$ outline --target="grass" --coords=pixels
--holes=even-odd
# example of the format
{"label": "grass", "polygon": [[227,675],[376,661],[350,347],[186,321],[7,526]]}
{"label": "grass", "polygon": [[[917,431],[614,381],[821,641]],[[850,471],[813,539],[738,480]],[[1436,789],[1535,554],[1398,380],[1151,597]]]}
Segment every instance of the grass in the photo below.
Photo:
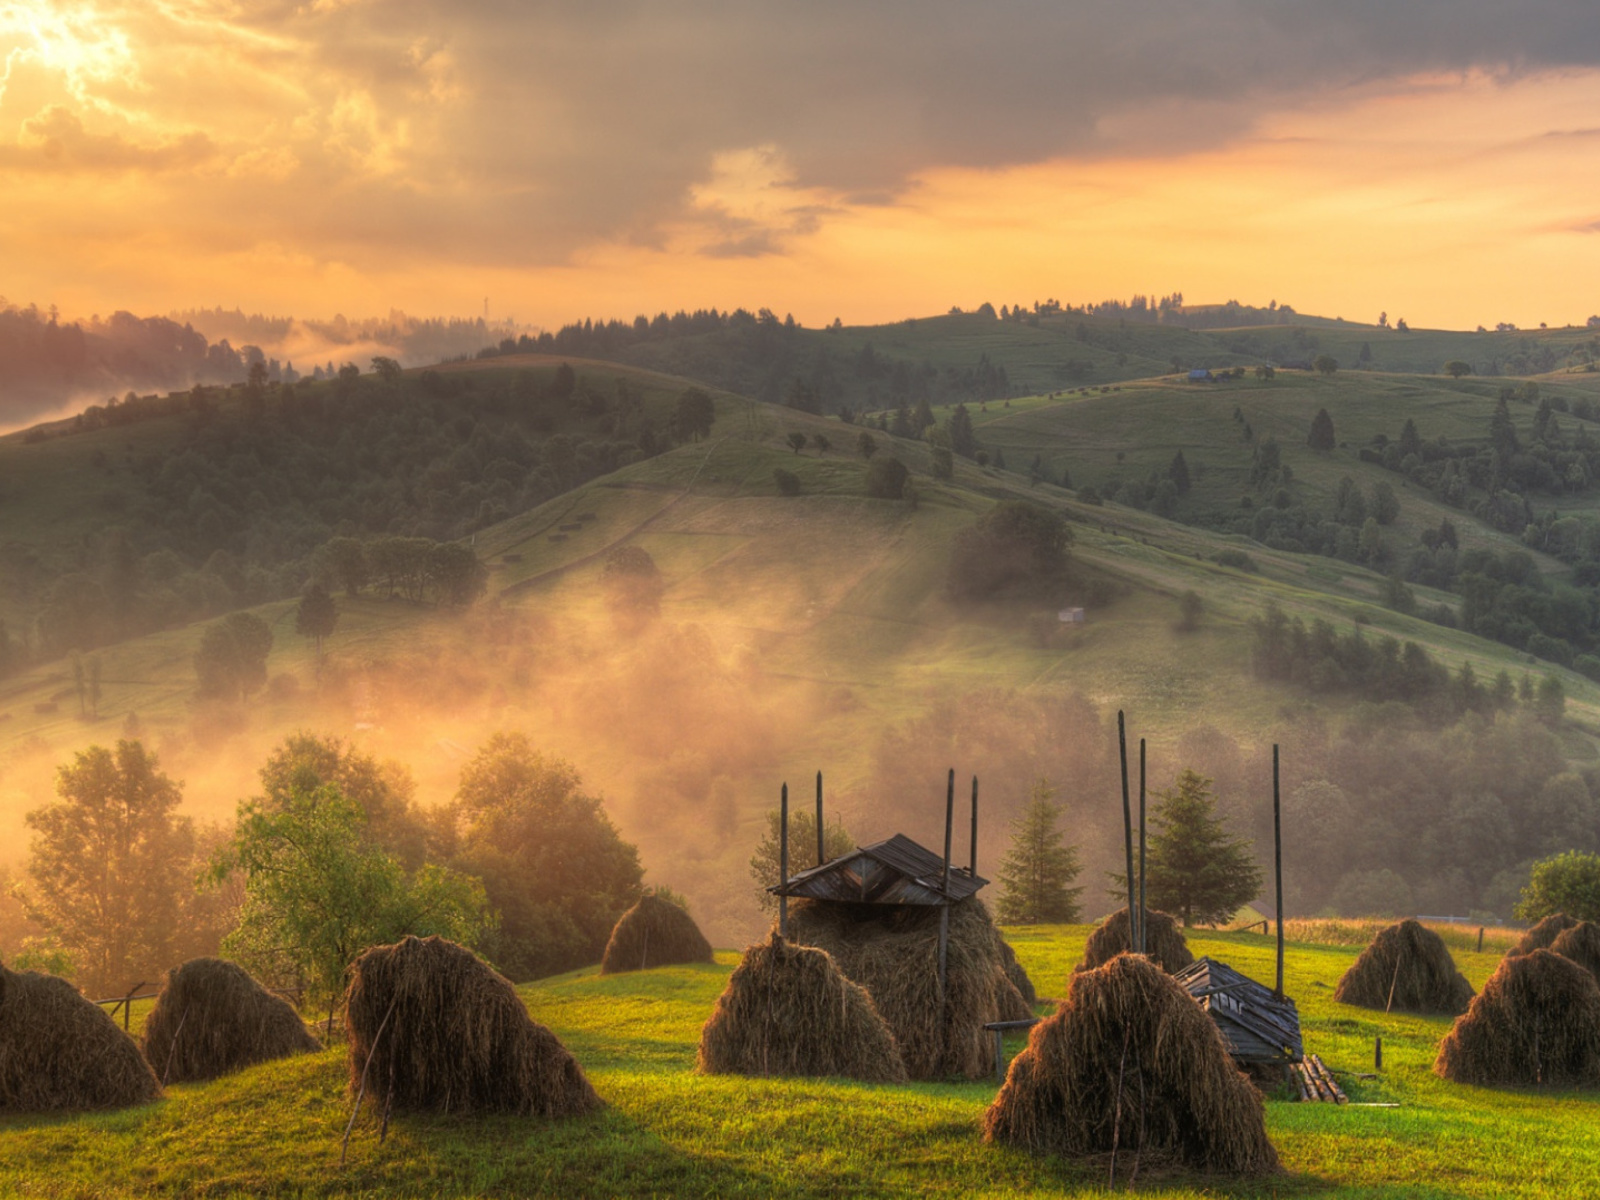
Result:
{"label": "grass", "polygon": [[[0,1194],[44,1197],[656,1195],[1089,1195],[1104,1191],[1104,1164],[1042,1159],[982,1144],[977,1122],[995,1092],[992,1082],[875,1087],[839,1081],[703,1078],[692,1073],[698,1033],[737,958],[723,951],[715,964],[600,978],[593,968],[520,988],[536,1018],[551,1027],[577,1056],[609,1107],[598,1116],[553,1125],[522,1119],[398,1118],[382,1145],[370,1116],[357,1122],[346,1166],[337,1162],[347,1111],[341,1050],[260,1067],[213,1083],[173,1087],[162,1103],[117,1114],[0,1119]],[[1600,1096],[1461,1088],[1433,1077],[1430,1064],[1448,1020],[1378,1013],[1333,1003],[1331,989],[1360,946],[1295,940],[1289,946],[1285,986],[1300,1005],[1306,1044],[1338,1074],[1355,1104],[1341,1107],[1268,1101],[1267,1122],[1287,1173],[1257,1184],[1143,1173],[1139,1188],[1164,1196],[1473,1197],[1588,1196],[1600,1171]],[[1089,931],[1085,926],[1006,930],[1042,995],[1060,996]],[[1272,941],[1258,934],[1194,932],[1190,946],[1264,980],[1272,977]],[[1480,987],[1499,955],[1456,951],[1457,964]],[[1385,1070],[1371,1072],[1373,1038],[1384,1037]]]}

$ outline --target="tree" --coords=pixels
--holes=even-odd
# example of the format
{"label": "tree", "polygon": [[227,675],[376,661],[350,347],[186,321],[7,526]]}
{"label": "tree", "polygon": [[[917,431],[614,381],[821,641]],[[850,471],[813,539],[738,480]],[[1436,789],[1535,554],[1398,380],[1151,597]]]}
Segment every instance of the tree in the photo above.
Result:
{"label": "tree", "polygon": [[327,570],[336,584],[345,589],[347,596],[354,598],[370,580],[371,572],[365,548],[359,540],[349,537],[335,537],[325,544],[319,557],[326,563]]}
{"label": "tree", "polygon": [[430,853],[431,830],[428,819],[415,805],[415,783],[405,765],[392,761],[383,763],[336,738],[298,732],[284,739],[273,750],[258,773],[263,788],[257,803],[268,813],[287,811],[297,795],[308,795],[330,784],[357,808],[362,817],[361,839],[397,857],[406,869],[418,868]]}
{"label": "tree", "polygon": [[826,454],[831,447],[831,442],[824,434],[816,433],[811,436],[811,441],[818,451],[819,455]]}
{"label": "tree", "polygon": [[[765,889],[779,881],[781,856],[780,837],[781,810],[774,809],[767,812],[767,829],[749,862],[749,872],[760,908],[768,914],[777,911],[777,899]],[[791,875],[818,865],[816,849],[816,822],[814,814],[802,805],[791,809],[789,820],[789,870]],[[836,815],[824,823],[824,852],[828,861],[850,852],[856,845],[856,841]]]}
{"label": "tree", "polygon": [[1557,912],[1563,912],[1579,921],[1600,922],[1600,854],[1567,851],[1538,862],[1533,866],[1530,881],[1523,890],[1515,911],[1516,918],[1534,923]]}
{"label": "tree", "polygon": [[1077,847],[1062,844],[1064,835],[1057,827],[1061,808],[1053,802],[1054,790],[1047,779],[1035,781],[1028,806],[1011,822],[1012,841],[998,874],[1003,891],[996,909],[997,920],[1005,924],[1071,924],[1080,918],[1079,897],[1084,888],[1072,886],[1081,871]]}
{"label": "tree", "polygon": [[462,771],[455,809],[460,831],[459,868],[481,878],[500,924],[487,944],[498,968],[515,980],[530,979],[598,961],[615,920],[637,899],[643,876],[636,847],[622,839],[598,799],[583,793],[577,771],[565,761],[538,753],[522,734],[494,734]]}
{"label": "tree", "polygon": [[975,456],[978,447],[970,415],[964,404],[958,403],[949,417],[946,427],[949,436],[950,446],[955,454],[970,459]]}
{"label": "tree", "polygon": [[1187,494],[1191,486],[1191,479],[1186,460],[1181,449],[1179,448],[1170,464],[1167,473],[1168,477],[1174,485],[1179,495]]}
{"label": "tree", "polygon": [[1264,382],[1272,380],[1275,376],[1275,368],[1268,364],[1260,364],[1254,369],[1254,373],[1258,379]]}
{"label": "tree", "polygon": [[948,480],[953,479],[953,461],[952,452],[947,446],[937,445],[931,448],[930,472],[935,479]]}
{"label": "tree", "polygon": [[76,754],[72,764],[59,768],[55,789],[60,800],[26,814],[27,825],[36,833],[29,850],[28,873],[34,885],[23,901],[28,914],[74,962],[79,984],[94,994],[124,989],[141,978],[154,979],[171,964],[171,948],[178,933],[194,850],[193,823],[174,814],[182,798],[180,786],[160,771],[156,758],[137,741],[119,740],[113,751],[96,745]]}
{"label": "tree", "polygon": [[885,499],[901,499],[909,473],[904,464],[892,456],[885,455],[870,459],[866,473],[866,491],[870,497]]}
{"label": "tree", "polygon": [[626,620],[649,619],[659,614],[661,598],[665,589],[665,582],[653,557],[643,547],[630,544],[614,548],[607,556],[601,575],[607,603],[614,617]]}
{"label": "tree", "polygon": [[1323,354],[1316,357],[1313,361],[1313,368],[1325,376],[1332,376],[1338,369],[1338,361],[1330,355]]}
{"label": "tree", "polygon": [[798,496],[801,491],[801,479],[792,472],[782,468],[774,468],[773,474],[775,483],[780,494],[786,496]]}
{"label": "tree", "polygon": [[568,400],[573,394],[576,387],[576,374],[569,364],[563,362],[558,367],[553,375],[549,390],[552,398],[559,400]]}
{"label": "tree", "polygon": [[1536,710],[1538,718],[1545,723],[1552,726],[1559,725],[1564,717],[1565,703],[1565,690],[1559,679],[1554,676],[1543,676],[1537,687]]}
{"label": "tree", "polygon": [[457,542],[433,544],[427,551],[425,570],[428,582],[433,586],[436,602],[443,607],[468,607],[487,591],[488,572],[472,546]]}
{"label": "tree", "polygon": [[332,635],[338,623],[339,613],[336,603],[322,583],[314,582],[308,586],[296,610],[296,633],[313,639],[318,659],[322,654],[322,646],[324,639]]}
{"label": "tree", "polygon": [[864,459],[871,460],[878,450],[877,440],[869,433],[864,431],[857,438],[857,449]]}
{"label": "tree", "polygon": [[1414,419],[1408,417],[1404,423],[1399,439],[1399,451],[1402,457],[1420,454],[1422,443]]}
{"label": "tree", "polygon": [[796,455],[806,446],[807,436],[804,432],[798,431],[792,431],[787,436],[786,441]]}
{"label": "tree", "polygon": [[1336,445],[1336,438],[1333,422],[1326,408],[1321,408],[1313,418],[1307,443],[1311,448],[1321,451],[1332,451]]}
{"label": "tree", "polygon": [[1444,364],[1443,371],[1453,378],[1457,379],[1473,373],[1473,368],[1471,364],[1461,360],[1452,360]]}
{"label": "tree", "polygon": [[1368,509],[1380,525],[1392,525],[1399,515],[1400,507],[1398,496],[1391,485],[1386,481],[1380,480],[1373,485],[1370,502]]}
{"label": "tree", "polygon": [[1245,840],[1229,836],[1214,809],[1214,801],[1210,793],[1211,781],[1186,768],[1171,789],[1155,794],[1145,887],[1147,904],[1182,918],[1184,925],[1221,923],[1259,894],[1262,877]]}
{"label": "tree", "polygon": [[1058,514],[1025,502],[1009,501],[1000,503],[954,538],[948,574],[948,591],[957,598],[979,598],[1009,591],[1038,591],[1056,582],[1064,571],[1073,534]]}
{"label": "tree", "polygon": [[697,440],[709,435],[715,420],[715,405],[711,396],[701,388],[691,387],[680,394],[674,416],[674,427],[679,437]]}
{"label": "tree", "polygon": [[380,382],[387,386],[394,386],[400,382],[402,375],[402,369],[399,363],[393,358],[381,356],[371,358],[371,365]]}
{"label": "tree", "polygon": [[235,612],[207,628],[194,657],[201,695],[232,700],[245,698],[265,685],[267,678],[266,660],[273,644],[272,631],[262,619],[249,612]]}

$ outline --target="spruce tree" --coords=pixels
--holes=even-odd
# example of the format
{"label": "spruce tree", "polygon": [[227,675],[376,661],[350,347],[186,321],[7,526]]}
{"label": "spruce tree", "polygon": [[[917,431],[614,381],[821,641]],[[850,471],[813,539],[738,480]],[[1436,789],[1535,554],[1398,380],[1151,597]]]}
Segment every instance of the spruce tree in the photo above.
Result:
{"label": "spruce tree", "polygon": [[1315,450],[1330,451],[1336,447],[1336,436],[1333,422],[1326,408],[1321,408],[1314,416],[1308,438],[1308,445]]}
{"label": "spruce tree", "polygon": [[1260,891],[1261,875],[1245,839],[1229,836],[1217,814],[1210,791],[1211,781],[1185,768],[1171,790],[1156,793],[1146,872],[1146,901],[1149,907],[1178,915],[1186,927],[1195,923],[1216,924],[1229,919],[1237,909],[1255,899]]}
{"label": "spruce tree", "polygon": [[1003,891],[997,906],[997,920],[1007,924],[1073,923],[1080,917],[1078,898],[1083,889],[1073,885],[1081,869],[1077,846],[1062,846],[1063,834],[1056,828],[1061,808],[1052,801],[1054,791],[1046,778],[1035,782],[1028,807],[1011,823],[1012,841],[999,873]]}

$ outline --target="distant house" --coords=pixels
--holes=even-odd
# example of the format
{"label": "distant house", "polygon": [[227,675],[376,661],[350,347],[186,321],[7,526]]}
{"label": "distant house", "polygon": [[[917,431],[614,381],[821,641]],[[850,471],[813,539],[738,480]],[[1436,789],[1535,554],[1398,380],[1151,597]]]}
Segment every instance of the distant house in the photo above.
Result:
{"label": "distant house", "polygon": [[1085,610],[1081,607],[1070,607],[1060,609],[1058,613],[1059,622],[1065,624],[1083,624],[1085,620]]}
{"label": "distant house", "polygon": [[1207,369],[1197,368],[1191,370],[1188,374],[1188,380],[1191,382],[1214,382],[1214,375]]}

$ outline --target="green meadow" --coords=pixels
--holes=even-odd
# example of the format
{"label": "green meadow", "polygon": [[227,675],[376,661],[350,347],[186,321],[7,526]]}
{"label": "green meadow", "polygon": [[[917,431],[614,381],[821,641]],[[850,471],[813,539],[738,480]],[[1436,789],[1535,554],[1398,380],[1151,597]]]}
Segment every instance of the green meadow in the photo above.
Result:
{"label": "green meadow", "polygon": [[[1105,1191],[1107,1163],[1045,1159],[982,1144],[978,1121],[996,1091],[993,1082],[872,1086],[834,1080],[707,1078],[693,1072],[698,1035],[738,956],[719,952],[715,966],[668,968],[602,979],[592,968],[518,988],[535,1019],[551,1027],[577,1057],[608,1106],[600,1115],[559,1123],[504,1118],[398,1117],[383,1142],[370,1112],[356,1122],[345,1164],[338,1162],[349,1109],[342,1047],[205,1084],[175,1086],[155,1105],[119,1113],[0,1119],[0,1194],[37,1197],[667,1195],[1092,1195]],[[1600,1098],[1587,1094],[1466,1088],[1436,1079],[1430,1067],[1449,1020],[1392,1015],[1334,1004],[1331,990],[1360,948],[1320,941],[1289,943],[1285,985],[1300,1007],[1307,1052],[1321,1055],[1353,1100],[1347,1107],[1268,1098],[1265,1118],[1284,1165],[1282,1176],[1251,1183],[1143,1169],[1136,1190],[1162,1196],[1475,1197],[1587,1197],[1600,1177]],[[1005,931],[1043,997],[1062,995],[1089,928],[1045,927]],[[1260,934],[1196,932],[1190,946],[1266,981],[1273,977],[1273,942]],[[1456,963],[1478,988],[1494,969],[1498,953],[1455,950]],[[1373,1072],[1373,1042],[1383,1035],[1384,1070]]]}

